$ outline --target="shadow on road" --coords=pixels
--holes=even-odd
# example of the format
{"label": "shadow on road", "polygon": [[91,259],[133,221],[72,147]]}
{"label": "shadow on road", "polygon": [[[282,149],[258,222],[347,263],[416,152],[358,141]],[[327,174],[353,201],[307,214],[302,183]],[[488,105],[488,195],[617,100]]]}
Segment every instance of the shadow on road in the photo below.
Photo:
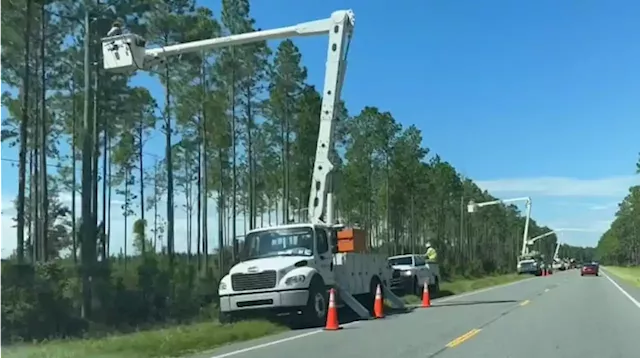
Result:
{"label": "shadow on road", "polygon": [[439,303],[435,302],[432,306],[433,307],[460,306],[472,305],[493,304],[512,303],[516,303],[520,301],[514,300],[486,300],[484,301],[467,301],[451,302],[447,302]]}

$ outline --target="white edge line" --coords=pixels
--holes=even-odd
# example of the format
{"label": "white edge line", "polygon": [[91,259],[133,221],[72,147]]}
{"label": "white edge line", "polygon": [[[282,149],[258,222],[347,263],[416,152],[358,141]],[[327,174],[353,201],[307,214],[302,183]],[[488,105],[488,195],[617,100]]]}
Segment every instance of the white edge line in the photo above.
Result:
{"label": "white edge line", "polygon": [[218,355],[212,356],[209,358],[223,358],[243,353],[252,351],[290,341],[301,338],[307,337],[324,331],[320,329],[314,331],[308,332],[293,336],[277,340],[241,349]]}
{"label": "white edge line", "polygon": [[609,283],[610,282],[624,295],[634,304],[639,308],[640,308],[640,302],[633,297],[626,291],[616,282],[606,274],[603,271],[603,276],[608,279]]}
{"label": "white edge line", "polygon": [[[323,329],[319,329],[313,331],[307,332],[277,340],[229,352],[209,357],[210,358],[224,358],[248,352],[299,339],[311,336],[323,332]],[[537,278],[533,277],[527,279],[521,280],[477,290],[468,292],[439,299],[434,299],[434,302],[447,302],[447,301],[463,297],[471,296],[477,294],[489,291],[495,289],[513,285],[528,281]],[[358,324],[364,321],[353,321],[340,326],[348,326]],[[415,307],[412,305],[407,305],[407,307]],[[418,305],[414,306],[418,308]]]}

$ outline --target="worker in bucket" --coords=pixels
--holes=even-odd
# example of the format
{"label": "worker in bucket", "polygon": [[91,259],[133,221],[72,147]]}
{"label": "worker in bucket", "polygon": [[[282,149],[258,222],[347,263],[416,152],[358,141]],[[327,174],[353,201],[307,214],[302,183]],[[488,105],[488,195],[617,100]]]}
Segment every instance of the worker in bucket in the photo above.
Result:
{"label": "worker in bucket", "polygon": [[436,250],[433,247],[430,242],[427,242],[426,244],[426,248],[425,259],[428,261],[432,262],[437,260],[437,254]]}

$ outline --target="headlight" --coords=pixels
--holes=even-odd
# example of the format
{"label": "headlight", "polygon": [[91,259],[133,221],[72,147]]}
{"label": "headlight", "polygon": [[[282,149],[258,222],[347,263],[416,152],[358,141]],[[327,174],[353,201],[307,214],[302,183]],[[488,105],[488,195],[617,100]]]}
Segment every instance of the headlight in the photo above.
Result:
{"label": "headlight", "polygon": [[227,288],[227,287],[226,283],[222,282],[221,282],[219,286],[219,290],[226,290]]}
{"label": "headlight", "polygon": [[285,285],[295,285],[301,283],[305,281],[306,277],[305,275],[298,275],[287,278],[285,281]]}
{"label": "headlight", "polygon": [[412,275],[412,271],[410,270],[405,270],[407,271],[403,271],[402,274],[406,276],[410,276]]}
{"label": "headlight", "polygon": [[533,265],[531,266],[535,266],[539,265],[535,262],[531,264]]}

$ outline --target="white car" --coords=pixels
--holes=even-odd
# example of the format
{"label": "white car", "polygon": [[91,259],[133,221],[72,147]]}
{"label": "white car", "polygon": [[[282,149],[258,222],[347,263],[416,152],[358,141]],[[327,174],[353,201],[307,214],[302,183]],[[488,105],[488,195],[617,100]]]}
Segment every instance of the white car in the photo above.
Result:
{"label": "white car", "polygon": [[412,293],[419,296],[422,294],[424,283],[427,282],[430,292],[437,292],[439,289],[439,268],[436,263],[428,263],[421,255],[407,254],[403,255],[393,256],[388,258],[389,263],[393,269],[392,288],[397,290],[401,290],[407,293]]}

